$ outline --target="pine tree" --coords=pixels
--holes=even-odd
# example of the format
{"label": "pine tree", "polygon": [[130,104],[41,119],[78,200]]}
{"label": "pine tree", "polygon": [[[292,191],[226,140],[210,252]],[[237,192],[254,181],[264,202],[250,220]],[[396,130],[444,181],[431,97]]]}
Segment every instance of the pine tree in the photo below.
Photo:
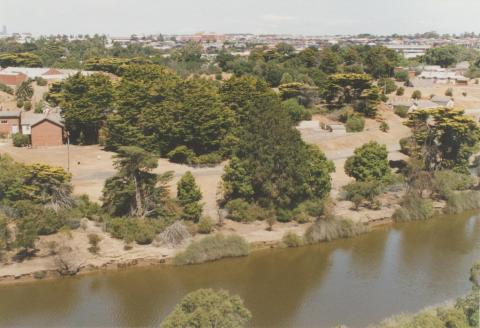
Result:
{"label": "pine tree", "polygon": [[196,183],[192,173],[189,171],[184,174],[180,180],[177,185],[177,197],[180,203],[183,208],[182,218],[186,220],[191,220],[197,223],[202,214],[203,208],[203,204],[199,201],[203,198],[200,190]]}

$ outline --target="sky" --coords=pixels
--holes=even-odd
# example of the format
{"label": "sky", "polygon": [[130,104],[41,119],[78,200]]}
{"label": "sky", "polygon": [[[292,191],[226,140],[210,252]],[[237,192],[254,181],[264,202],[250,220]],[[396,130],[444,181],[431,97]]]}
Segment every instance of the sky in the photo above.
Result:
{"label": "sky", "polygon": [[381,35],[397,33],[404,34],[432,31],[444,33],[480,32],[480,0],[239,0],[235,1],[229,0],[0,0],[0,26],[6,25],[9,32],[29,32],[35,35],[46,34],[106,34],[114,36],[124,36],[134,34],[187,34],[199,32],[234,33],[264,33],[310,35],[325,35],[371,33]]}

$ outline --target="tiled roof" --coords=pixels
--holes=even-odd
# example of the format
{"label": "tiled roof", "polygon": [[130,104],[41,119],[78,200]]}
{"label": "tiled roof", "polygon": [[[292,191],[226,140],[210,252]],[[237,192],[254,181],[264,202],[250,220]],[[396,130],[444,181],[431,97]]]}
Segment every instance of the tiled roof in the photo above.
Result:
{"label": "tiled roof", "polygon": [[21,116],[21,112],[19,111],[0,111],[0,117],[4,118],[9,117],[19,117]]}

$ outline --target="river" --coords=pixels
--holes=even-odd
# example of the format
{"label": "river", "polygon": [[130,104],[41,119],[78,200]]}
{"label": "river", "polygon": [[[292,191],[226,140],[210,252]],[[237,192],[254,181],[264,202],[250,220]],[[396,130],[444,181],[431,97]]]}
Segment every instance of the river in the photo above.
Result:
{"label": "river", "polygon": [[343,323],[351,327],[363,327],[399,312],[415,312],[426,306],[437,304],[464,294],[470,289],[468,278],[470,265],[480,258],[480,220],[471,213],[457,216],[441,217],[425,222],[402,224],[382,228],[360,237],[296,249],[276,249],[256,252],[245,258],[228,259],[208,264],[182,267],[164,266],[127,269],[123,271],[100,273],[63,279],[0,287],[0,327],[34,326],[38,327],[157,326],[185,294],[199,288],[223,288],[242,297],[253,315],[252,327],[329,327]]}

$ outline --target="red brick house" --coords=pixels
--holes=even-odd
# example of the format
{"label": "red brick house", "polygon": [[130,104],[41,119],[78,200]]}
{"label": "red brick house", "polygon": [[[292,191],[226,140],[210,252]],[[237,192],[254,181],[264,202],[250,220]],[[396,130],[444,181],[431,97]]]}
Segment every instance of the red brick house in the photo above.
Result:
{"label": "red brick house", "polygon": [[21,130],[23,134],[30,136],[31,147],[58,146],[64,144],[64,126],[58,113],[47,113],[43,114],[25,113],[23,114],[21,122]]}
{"label": "red brick house", "polygon": [[28,79],[28,76],[22,73],[18,72],[6,72],[0,71],[0,83],[6,85],[10,87],[15,88]]}
{"label": "red brick house", "polygon": [[19,111],[0,111],[0,135],[4,135],[4,136],[8,137],[15,133],[18,133],[20,129],[21,116],[21,112]]}

